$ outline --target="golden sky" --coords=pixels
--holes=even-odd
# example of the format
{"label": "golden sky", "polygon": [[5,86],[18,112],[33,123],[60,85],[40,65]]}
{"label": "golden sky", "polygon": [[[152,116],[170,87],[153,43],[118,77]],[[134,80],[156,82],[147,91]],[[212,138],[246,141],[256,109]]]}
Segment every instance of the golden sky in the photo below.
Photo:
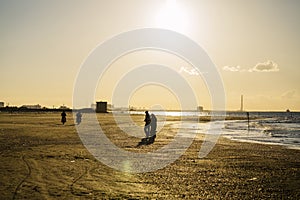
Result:
{"label": "golden sky", "polygon": [[[299,65],[300,61],[300,0],[260,0],[246,1],[230,0],[226,1],[218,0],[166,0],[129,0],[123,1],[119,0],[93,1],[65,0],[33,1],[1,0],[0,5],[0,100],[11,105],[36,104],[50,107],[64,105],[72,106],[73,87],[82,64],[94,48],[101,43],[114,35],[135,29],[148,27],[169,29],[185,35],[200,45],[206,52],[216,66],[223,80],[226,97],[226,109],[231,110],[236,110],[240,108],[240,95],[244,95],[245,110],[276,110],[283,111],[287,109],[300,111],[300,83],[299,79],[300,69]],[[138,65],[155,61],[169,66],[181,73],[191,84],[201,105],[209,110],[211,103],[209,92],[200,76],[193,74],[193,67],[183,60],[175,56],[160,52],[144,51],[124,56],[114,62],[99,81],[95,100],[103,100],[110,101],[113,88],[124,74]],[[174,94],[165,88],[149,85],[133,91],[128,103],[140,107],[150,107],[156,104],[161,105],[168,109],[176,108],[178,103]]]}

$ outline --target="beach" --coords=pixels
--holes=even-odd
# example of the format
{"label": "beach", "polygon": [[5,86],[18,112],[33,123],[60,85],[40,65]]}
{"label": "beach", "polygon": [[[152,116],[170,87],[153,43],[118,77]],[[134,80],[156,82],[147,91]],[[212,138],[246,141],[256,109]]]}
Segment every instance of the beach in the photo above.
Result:
{"label": "beach", "polygon": [[[80,139],[76,130],[72,114],[67,111],[67,122],[63,126],[60,121],[60,113],[56,112],[48,113],[0,113],[0,199],[7,199],[112,199],[300,199],[300,150],[290,149],[280,145],[271,145],[233,141],[221,136],[210,153],[205,158],[199,158],[198,153],[204,138],[204,134],[198,134],[186,152],[174,162],[161,169],[152,172],[140,173],[127,173],[113,169],[99,161],[87,150]],[[127,135],[116,124],[111,113],[97,115],[102,128],[108,138],[119,147],[127,151],[147,153],[162,148],[172,140],[177,131],[167,123],[157,134],[154,144],[137,146],[141,139],[137,137]],[[133,115],[132,118],[139,126],[143,127],[144,115]],[[175,117],[166,119],[173,122],[179,119]]]}

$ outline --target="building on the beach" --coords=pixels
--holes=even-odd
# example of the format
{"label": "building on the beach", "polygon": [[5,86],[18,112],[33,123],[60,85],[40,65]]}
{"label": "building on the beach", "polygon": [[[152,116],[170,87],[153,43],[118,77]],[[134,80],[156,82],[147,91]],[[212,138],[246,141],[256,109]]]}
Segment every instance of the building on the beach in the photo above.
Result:
{"label": "building on the beach", "polygon": [[4,102],[0,102],[0,108],[4,107]]}
{"label": "building on the beach", "polygon": [[99,113],[106,113],[107,111],[107,102],[105,102],[99,101],[101,102],[96,102],[96,112]]}
{"label": "building on the beach", "polygon": [[[112,111],[114,109],[114,105],[107,103],[107,109],[108,111]],[[92,111],[93,109],[95,111],[97,108],[97,104],[91,104]]]}

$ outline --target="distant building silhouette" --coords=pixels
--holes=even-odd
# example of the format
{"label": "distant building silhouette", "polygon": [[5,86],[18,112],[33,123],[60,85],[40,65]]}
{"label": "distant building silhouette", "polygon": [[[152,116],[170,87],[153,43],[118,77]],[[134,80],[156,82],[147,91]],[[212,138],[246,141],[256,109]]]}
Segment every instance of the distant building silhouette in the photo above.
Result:
{"label": "distant building silhouette", "polygon": [[58,108],[61,110],[66,110],[70,109],[70,108],[64,105],[63,105]]}
{"label": "distant building silhouette", "polygon": [[198,106],[197,109],[198,112],[203,112],[203,106]]}
{"label": "distant building silhouette", "polygon": [[4,102],[0,102],[0,108],[4,107]]}
{"label": "distant building silhouette", "polygon": [[21,108],[34,109],[42,109],[41,105],[37,104],[35,105],[22,105]]}
{"label": "distant building silhouette", "polygon": [[99,113],[106,113],[107,111],[107,102],[105,102],[99,101],[101,102],[96,102],[96,112]]}

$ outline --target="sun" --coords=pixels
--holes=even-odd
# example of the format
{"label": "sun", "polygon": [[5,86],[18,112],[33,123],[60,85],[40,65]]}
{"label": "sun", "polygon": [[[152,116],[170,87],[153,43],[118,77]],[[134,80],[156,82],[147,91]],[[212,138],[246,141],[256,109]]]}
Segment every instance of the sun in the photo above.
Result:
{"label": "sun", "polygon": [[186,10],[185,10],[183,5],[179,4],[180,3],[175,0],[167,0],[163,6],[158,12],[156,16],[156,26],[159,28],[167,29],[175,31],[182,33],[186,33],[188,32],[189,22],[190,21],[187,14]]}

